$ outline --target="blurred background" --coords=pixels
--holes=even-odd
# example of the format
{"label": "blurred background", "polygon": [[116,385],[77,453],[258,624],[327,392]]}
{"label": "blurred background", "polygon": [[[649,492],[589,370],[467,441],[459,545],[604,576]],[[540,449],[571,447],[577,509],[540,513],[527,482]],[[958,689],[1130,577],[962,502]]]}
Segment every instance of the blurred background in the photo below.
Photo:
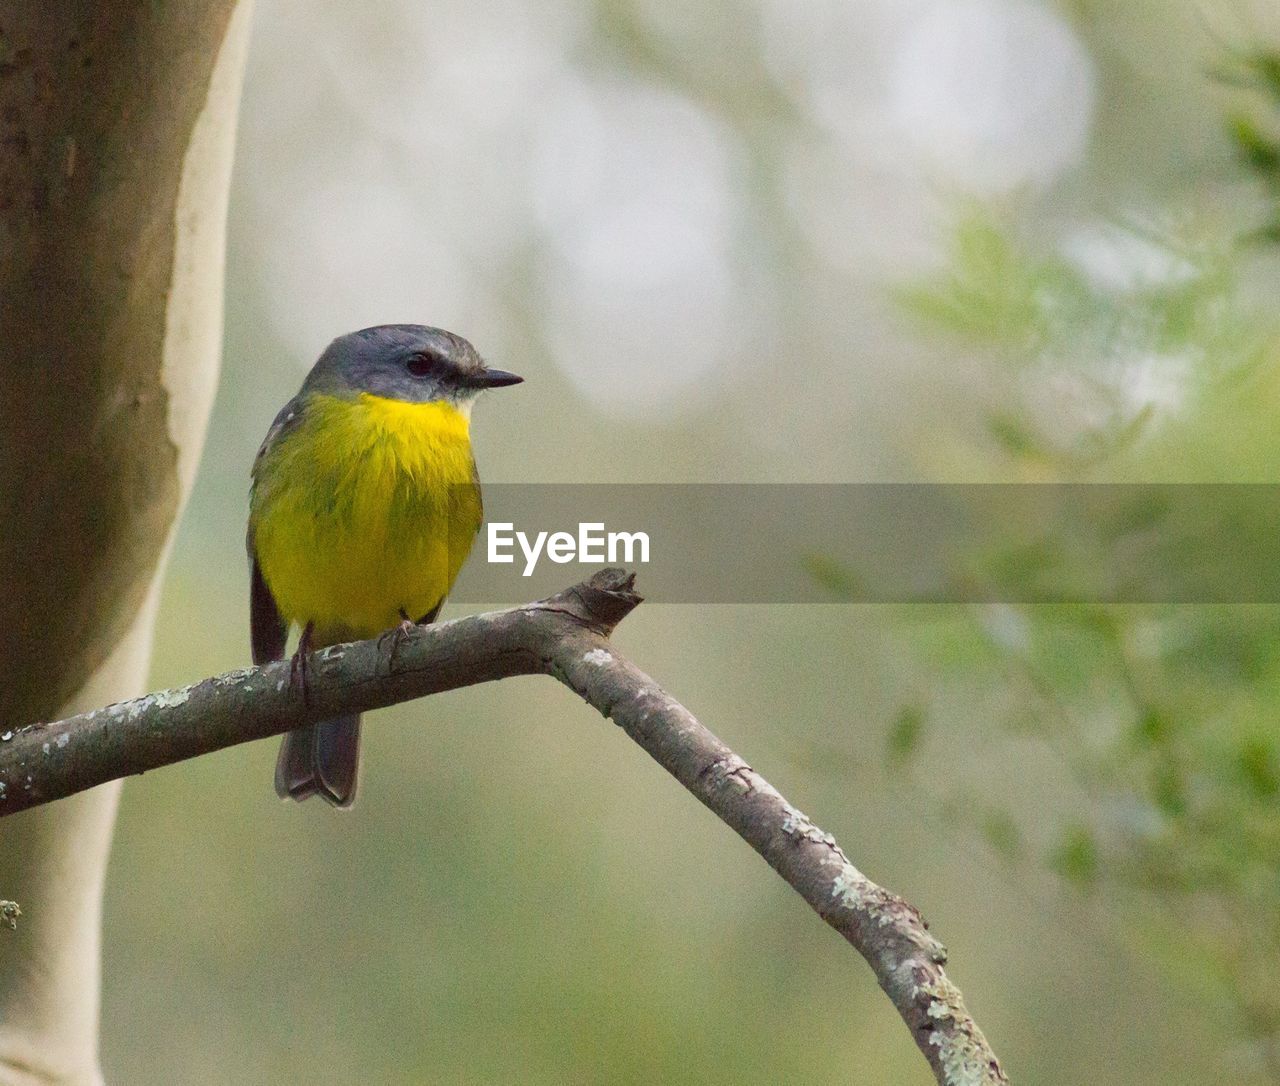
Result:
{"label": "blurred background", "polygon": [[[473,428],[481,474],[493,482],[1273,481],[1279,461],[1280,13],[1270,2],[976,0],[565,0],[319,5],[260,0],[245,91],[230,226],[225,369],[201,474],[172,559],[157,643],[154,685],[180,684],[249,662],[244,528],[248,465],[272,418],[332,336],[373,323],[414,321],[453,328],[528,383],[480,405]],[[442,695],[368,720],[362,798],[352,813],[279,803],[270,787],[276,742],[254,743],[129,782],[106,904],[105,1069],[116,1083],[928,1083],[928,1069],[866,968],[763,863],[611,726],[550,680],[528,678]],[[840,571],[826,571],[831,605],[644,606],[619,629],[619,645],[844,845],[859,868],[919,906],[952,952],[952,974],[1015,1081],[1042,1083],[1280,1082],[1280,727],[1280,615],[1271,607],[902,607],[842,605]],[[1048,559],[1034,553],[989,564],[994,585]]]}

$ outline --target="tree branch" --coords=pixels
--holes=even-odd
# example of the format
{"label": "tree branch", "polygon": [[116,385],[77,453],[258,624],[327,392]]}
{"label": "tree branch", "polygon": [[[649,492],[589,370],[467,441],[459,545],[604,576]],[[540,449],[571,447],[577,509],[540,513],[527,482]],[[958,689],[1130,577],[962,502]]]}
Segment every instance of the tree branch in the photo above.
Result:
{"label": "tree branch", "polygon": [[615,652],[607,637],[641,600],[632,590],[634,577],[620,570],[608,570],[551,598],[512,609],[415,629],[404,641],[372,640],[324,648],[309,658],[307,699],[290,684],[288,661],[223,674],[182,689],[163,691],[59,721],[0,733],[0,815],[61,798],[105,782],[342,714],[373,709],[450,689],[520,674],[551,674],[618,725],[755,850],[867,960],[940,1082],[950,1085],[1008,1083],[1000,1065],[943,969],[946,953],[912,905],[864,877],[837,844],[644,673]]}

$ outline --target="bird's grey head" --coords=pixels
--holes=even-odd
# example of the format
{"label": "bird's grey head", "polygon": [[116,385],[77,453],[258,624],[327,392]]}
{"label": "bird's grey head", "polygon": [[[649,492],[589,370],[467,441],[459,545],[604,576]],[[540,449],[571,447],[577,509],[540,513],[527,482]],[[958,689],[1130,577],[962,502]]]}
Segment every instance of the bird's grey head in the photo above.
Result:
{"label": "bird's grey head", "polygon": [[408,402],[449,401],[460,407],[468,406],[482,390],[518,383],[523,379],[508,372],[488,368],[473,346],[461,337],[444,330],[427,326],[400,324],[366,328],[335,339],[323,353],[304,382],[303,390],[350,397],[363,393]]}

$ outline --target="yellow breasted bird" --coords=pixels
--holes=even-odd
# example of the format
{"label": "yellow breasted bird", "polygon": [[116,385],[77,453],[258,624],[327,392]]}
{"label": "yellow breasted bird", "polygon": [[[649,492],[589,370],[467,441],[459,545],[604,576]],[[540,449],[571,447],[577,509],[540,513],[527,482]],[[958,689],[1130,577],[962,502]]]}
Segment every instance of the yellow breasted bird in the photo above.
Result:
{"label": "yellow breasted bird", "polygon": [[[468,434],[471,409],[481,390],[519,383],[520,376],[488,368],[469,342],[444,330],[418,325],[388,325],[364,329],[336,339],[320,357],[295,397],[278,413],[254,461],[247,540],[251,569],[251,642],[255,665],[283,657],[290,624],[302,629],[296,660],[305,682],[305,660],[308,650],[435,619],[473,543],[482,521],[481,492]],[[316,793],[335,806],[350,807],[356,791],[360,719],[356,714],[300,728],[285,736],[278,758],[274,785],[279,796],[302,800]]]}

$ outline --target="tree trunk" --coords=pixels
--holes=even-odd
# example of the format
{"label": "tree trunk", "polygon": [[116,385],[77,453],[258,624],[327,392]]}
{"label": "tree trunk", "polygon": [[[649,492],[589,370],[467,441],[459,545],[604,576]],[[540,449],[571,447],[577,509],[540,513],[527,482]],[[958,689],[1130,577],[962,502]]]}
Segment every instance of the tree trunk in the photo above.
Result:
{"label": "tree trunk", "polygon": [[[249,0],[195,0],[181,5],[83,0],[52,5],[0,0],[0,569],[0,725],[6,728],[135,695],[145,688],[158,585],[175,522],[194,476],[216,380],[220,344],[226,203],[249,18]],[[0,829],[0,896],[20,902],[19,929],[0,934],[0,1083],[98,1083],[99,928],[102,886],[119,786],[111,785],[8,819]]]}

